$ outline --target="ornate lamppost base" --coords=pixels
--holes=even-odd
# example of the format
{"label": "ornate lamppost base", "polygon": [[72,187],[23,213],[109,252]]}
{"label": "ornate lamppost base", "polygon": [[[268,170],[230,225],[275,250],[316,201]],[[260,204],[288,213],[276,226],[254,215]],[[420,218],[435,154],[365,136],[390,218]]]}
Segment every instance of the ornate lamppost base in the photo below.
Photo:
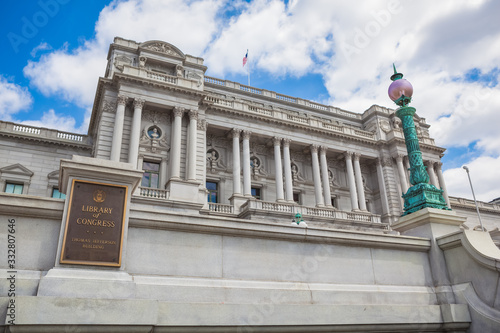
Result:
{"label": "ornate lamppost base", "polygon": [[404,212],[402,216],[415,212],[419,210],[427,207],[445,210],[452,210],[448,208],[442,194],[443,190],[437,188],[433,185],[426,183],[419,183],[409,188],[406,194],[403,194],[404,202]]}

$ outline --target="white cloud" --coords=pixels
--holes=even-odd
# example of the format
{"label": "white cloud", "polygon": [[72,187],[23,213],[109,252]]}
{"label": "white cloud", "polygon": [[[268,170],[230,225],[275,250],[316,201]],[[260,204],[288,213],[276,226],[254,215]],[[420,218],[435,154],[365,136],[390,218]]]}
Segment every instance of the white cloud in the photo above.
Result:
{"label": "white cloud", "polygon": [[29,120],[21,121],[20,123],[31,126],[49,128],[53,128],[61,131],[72,132],[74,133],[79,131],[75,127],[76,122],[74,118],[70,116],[61,115],[57,115],[53,109],[48,110],[50,111],[44,112],[40,120]]}
{"label": "white cloud", "polygon": [[[500,168],[500,157],[495,157],[483,156],[466,163],[469,169],[471,180],[473,185],[477,200],[488,202],[500,196],[498,188],[498,184],[500,184],[500,174],[498,171]],[[445,171],[444,175],[448,192],[453,196],[472,198],[472,193],[466,171],[460,167],[458,168],[450,169]]]}
{"label": "white cloud", "polygon": [[4,120],[8,121],[12,120],[12,116],[20,111],[26,110],[31,107],[33,101],[32,97],[30,93],[27,89],[16,84],[10,82],[6,79],[0,75],[0,118]]}
{"label": "white cloud", "polygon": [[62,48],[45,54],[37,61],[29,61],[24,70],[24,75],[31,80],[31,84],[41,91],[45,96],[58,96],[81,107],[89,107],[93,101],[98,77],[103,75],[105,70],[107,49],[115,36],[142,41],[156,39],[168,41],[179,47],[185,52],[199,56],[212,38],[217,28],[216,14],[221,7],[222,2],[215,0],[192,1],[188,2],[180,0],[165,1],[155,0],[143,1],[134,0],[130,1],[114,1],[102,10],[95,27],[96,37],[87,41],[75,49],[71,49],[70,45],[66,45]]}
{"label": "white cloud", "polygon": [[37,53],[40,51],[42,51],[51,50],[52,48],[48,43],[44,42],[42,42],[31,51],[30,54],[32,57],[36,57]]}

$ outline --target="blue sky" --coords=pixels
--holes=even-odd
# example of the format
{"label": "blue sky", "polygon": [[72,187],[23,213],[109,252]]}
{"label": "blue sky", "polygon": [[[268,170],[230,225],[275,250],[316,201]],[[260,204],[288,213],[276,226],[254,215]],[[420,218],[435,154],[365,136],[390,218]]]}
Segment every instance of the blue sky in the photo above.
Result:
{"label": "blue sky", "polygon": [[67,0],[15,1],[6,0],[0,15],[1,38],[0,67],[0,119],[82,133],[86,132],[98,76],[104,75],[107,49],[114,36],[140,41],[159,39],[172,43],[188,54],[203,57],[208,68],[207,75],[247,84],[247,75],[240,61],[248,48],[252,86],[336,106],[355,112],[362,112],[374,104],[393,107],[387,95],[393,61],[414,87],[414,99],[412,104],[431,126],[431,135],[440,146],[447,148],[443,161],[448,190],[453,196],[472,197],[466,175],[460,166],[468,164],[478,199],[489,201],[500,195],[500,130],[500,97],[498,84],[500,72],[500,25],[497,17],[500,12],[500,2],[483,0],[408,1],[404,0],[362,0],[355,2],[327,0],[257,0],[253,1],[201,0],[194,1],[174,0],[87,1]]}

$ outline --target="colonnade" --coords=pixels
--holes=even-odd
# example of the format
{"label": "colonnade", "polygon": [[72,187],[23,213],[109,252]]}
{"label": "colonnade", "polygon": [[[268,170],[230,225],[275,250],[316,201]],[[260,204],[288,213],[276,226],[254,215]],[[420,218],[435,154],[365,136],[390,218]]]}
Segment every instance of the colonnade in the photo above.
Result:
{"label": "colonnade", "polygon": [[[173,120],[171,123],[171,139],[170,162],[169,167],[171,179],[182,179],[181,174],[181,153],[182,149],[181,144],[182,118],[186,111],[184,108],[174,107],[172,112],[173,116]],[[142,158],[139,160],[139,145],[141,132],[142,112],[146,100],[139,98],[133,98],[133,105],[134,107],[130,137],[128,156],[128,162],[140,170],[142,167]],[[198,110],[186,110],[189,117],[188,143],[187,148],[187,165],[186,180],[191,181],[196,181],[197,137],[197,132]],[[122,148],[125,107],[129,98],[120,94],[117,99],[117,105],[111,149],[110,160],[119,162]],[[166,161],[162,160],[161,164],[162,176],[162,181],[166,179]]]}
{"label": "colonnade", "polygon": [[[232,139],[233,157],[232,165],[233,181],[233,195],[242,195],[247,197],[251,197],[250,152],[250,142],[251,132],[234,128],[231,130],[230,135]],[[290,146],[291,140],[287,138],[273,137],[272,140],[274,153],[275,169],[276,202],[293,202],[293,181],[292,176]],[[312,145],[309,147],[311,155],[315,198],[316,207],[332,207],[331,200],[330,182],[326,154],[328,148],[324,146]],[[360,154],[351,152],[345,152],[346,166],[351,199],[352,209],[355,210],[367,211],[364,187],[361,171],[360,162]],[[241,164],[243,164],[243,194],[241,191]],[[382,180],[379,179],[380,186],[383,187],[383,193],[386,193],[385,184],[383,181],[383,176],[381,173]],[[243,154],[240,154],[240,137],[242,140]],[[389,212],[387,198],[385,198],[386,203],[384,211]],[[382,171],[381,167],[378,171]]]}

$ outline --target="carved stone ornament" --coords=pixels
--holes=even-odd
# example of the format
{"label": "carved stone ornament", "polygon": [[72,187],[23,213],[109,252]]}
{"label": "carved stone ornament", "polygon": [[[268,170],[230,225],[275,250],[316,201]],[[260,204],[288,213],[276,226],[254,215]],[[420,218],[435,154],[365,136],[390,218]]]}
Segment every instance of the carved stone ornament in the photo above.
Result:
{"label": "carved stone ornament", "polygon": [[331,189],[339,187],[339,184],[336,175],[336,171],[331,169],[328,169],[328,174],[330,187]]}
{"label": "carved stone ornament", "polygon": [[383,167],[392,167],[393,165],[393,159],[389,157],[385,157],[381,159],[381,163]]}
{"label": "carved stone ornament", "polygon": [[149,110],[145,110],[143,113],[143,119],[149,122],[156,124],[170,124],[170,117],[168,117],[166,113],[162,112],[155,111]]}
{"label": "carved stone ornament", "polygon": [[304,182],[304,179],[301,174],[300,170],[298,166],[294,161],[293,163],[292,161],[291,166],[292,182],[294,186],[298,183],[300,183]]}
{"label": "carved stone ornament", "polygon": [[146,46],[146,50],[147,49],[158,52],[174,56],[181,57],[183,57],[179,54],[168,45],[168,44],[160,42],[157,42],[150,45]]}
{"label": "carved stone ornament", "polygon": [[190,79],[191,80],[197,81],[197,87],[201,87],[199,86],[203,85],[203,77],[195,72],[189,71],[187,72],[186,73],[186,78]]}
{"label": "carved stone ornament", "polygon": [[254,155],[253,154],[250,158],[251,171],[253,179],[256,180],[260,179],[261,176],[267,176],[268,173],[265,170],[263,166],[262,160],[258,157]]}
{"label": "carved stone ornament", "polygon": [[197,130],[202,131],[206,131],[207,129],[207,123],[205,119],[200,119],[197,123]]}
{"label": "carved stone ornament", "polygon": [[222,160],[221,155],[219,151],[213,148],[210,148],[206,153],[206,163],[207,171],[211,173],[215,173],[218,171],[224,171],[226,168]]}
{"label": "carved stone ornament", "polygon": [[138,108],[142,109],[145,103],[145,99],[135,98],[133,103],[134,107],[134,108]]}
{"label": "carved stone ornament", "polygon": [[228,139],[225,137],[220,136],[216,136],[212,134],[208,134],[207,137],[207,146],[217,147],[226,148],[229,146]]}
{"label": "carved stone ornament", "polygon": [[127,102],[128,101],[128,97],[123,95],[118,95],[117,100],[117,104],[120,105],[125,105]]}
{"label": "carved stone ornament", "polygon": [[386,120],[379,120],[379,125],[381,129],[384,133],[387,133],[391,131],[391,128],[389,122]]}
{"label": "carved stone ornament", "polygon": [[198,111],[196,110],[189,110],[188,115],[189,113],[189,118],[192,119],[198,120]]}
{"label": "carved stone ornament", "polygon": [[154,125],[146,129],[143,129],[140,141],[140,146],[144,148],[145,150],[150,152],[155,153],[162,151],[169,151],[170,147],[166,140],[166,135],[164,135],[162,130],[158,126]]}
{"label": "carved stone ornament", "polygon": [[184,108],[178,107],[174,107],[173,112],[174,117],[182,117],[184,112]]}
{"label": "carved stone ornament", "polygon": [[116,112],[117,104],[115,101],[104,100],[103,103],[102,110],[105,112],[111,113],[115,113]]}

